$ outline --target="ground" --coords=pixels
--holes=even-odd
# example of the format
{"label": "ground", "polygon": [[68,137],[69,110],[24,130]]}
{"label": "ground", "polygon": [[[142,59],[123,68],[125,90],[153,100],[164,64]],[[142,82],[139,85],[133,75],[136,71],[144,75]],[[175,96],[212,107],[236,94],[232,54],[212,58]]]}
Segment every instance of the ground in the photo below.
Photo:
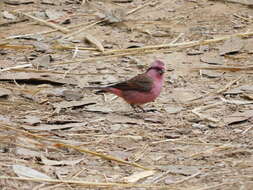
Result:
{"label": "ground", "polygon": [[[253,190],[253,85],[253,10],[251,1],[179,0],[168,1],[162,0],[120,0],[88,1],[68,0],[60,1],[36,0],[0,1],[1,12],[0,24],[0,187],[5,190],[20,189],[178,189]],[[145,113],[136,113],[121,99],[109,94],[98,94],[82,87],[104,85],[127,79],[145,71],[155,59],[163,60],[166,64],[165,82],[162,93],[154,102],[144,105]]]}

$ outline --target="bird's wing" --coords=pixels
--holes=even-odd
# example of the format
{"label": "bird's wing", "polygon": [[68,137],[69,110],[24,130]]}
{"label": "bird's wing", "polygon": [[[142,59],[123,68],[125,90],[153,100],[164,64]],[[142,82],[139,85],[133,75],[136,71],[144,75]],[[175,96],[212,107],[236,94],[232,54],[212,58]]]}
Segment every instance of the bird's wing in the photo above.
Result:
{"label": "bird's wing", "polygon": [[153,85],[153,81],[152,78],[144,74],[141,74],[136,76],[131,79],[124,82],[119,83],[109,86],[110,87],[116,88],[122,90],[134,90],[142,92],[147,92],[151,91]]}

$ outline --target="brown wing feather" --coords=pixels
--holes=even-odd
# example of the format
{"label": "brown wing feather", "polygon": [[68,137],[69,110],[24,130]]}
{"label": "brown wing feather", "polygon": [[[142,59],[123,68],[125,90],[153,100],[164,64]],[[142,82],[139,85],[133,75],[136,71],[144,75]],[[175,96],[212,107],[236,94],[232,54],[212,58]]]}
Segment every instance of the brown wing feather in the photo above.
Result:
{"label": "brown wing feather", "polygon": [[119,83],[109,86],[110,87],[116,88],[122,90],[134,90],[144,92],[149,92],[152,88],[153,84],[153,80],[148,76],[144,74],[140,74],[133,78],[124,82]]}

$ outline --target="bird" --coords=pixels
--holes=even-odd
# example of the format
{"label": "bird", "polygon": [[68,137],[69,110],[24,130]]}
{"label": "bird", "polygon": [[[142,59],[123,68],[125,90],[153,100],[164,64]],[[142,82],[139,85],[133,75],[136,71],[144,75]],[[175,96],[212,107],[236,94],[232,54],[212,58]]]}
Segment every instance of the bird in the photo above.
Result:
{"label": "bird", "polygon": [[100,91],[98,92],[108,92],[113,94],[124,99],[128,104],[130,104],[134,111],[138,112],[137,108],[139,108],[142,112],[146,112],[145,111],[141,106],[142,105],[153,101],[160,95],[164,81],[165,65],[163,61],[159,60],[155,60],[151,65],[146,71],[146,72],[138,75],[128,80],[105,86],[93,86],[83,87],[86,89],[96,89]]}

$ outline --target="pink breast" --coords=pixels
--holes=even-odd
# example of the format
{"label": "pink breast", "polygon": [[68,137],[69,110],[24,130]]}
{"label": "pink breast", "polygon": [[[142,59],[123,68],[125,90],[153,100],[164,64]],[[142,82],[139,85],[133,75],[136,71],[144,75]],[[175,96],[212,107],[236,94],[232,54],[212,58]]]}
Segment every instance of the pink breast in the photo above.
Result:
{"label": "pink breast", "polygon": [[151,92],[145,92],[131,91],[127,91],[123,92],[122,97],[124,100],[130,104],[143,104],[153,101],[159,96],[160,92],[152,90]]}
{"label": "pink breast", "polygon": [[153,86],[151,91],[147,92],[145,92],[134,90],[128,90],[124,91],[114,88],[109,88],[105,89],[106,91],[114,94],[118,96],[123,98],[127,103],[132,104],[136,104],[138,105],[143,104],[154,101],[159,95],[161,91],[162,86],[162,82],[160,81],[156,81],[156,82]]}

